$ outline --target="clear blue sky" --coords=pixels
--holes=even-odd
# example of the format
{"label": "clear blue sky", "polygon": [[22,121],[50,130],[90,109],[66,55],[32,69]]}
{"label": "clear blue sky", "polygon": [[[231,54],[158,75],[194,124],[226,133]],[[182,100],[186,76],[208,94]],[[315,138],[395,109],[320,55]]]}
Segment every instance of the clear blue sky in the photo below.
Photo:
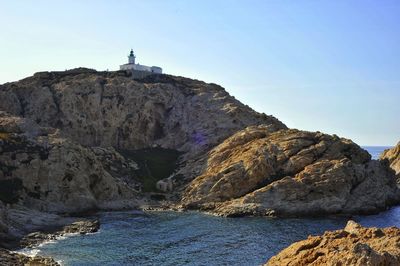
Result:
{"label": "clear blue sky", "polygon": [[352,139],[360,145],[394,145],[400,138],[400,0],[355,0],[325,0],[227,1],[184,0],[134,1],[22,1],[0,1],[0,83],[17,80],[42,70],[63,70],[81,66],[104,70],[115,70],[127,60],[126,56],[130,48],[134,48],[138,63],[161,66],[166,73],[194,78],[220,84],[239,100],[259,111],[276,116],[290,127],[333,134]]}

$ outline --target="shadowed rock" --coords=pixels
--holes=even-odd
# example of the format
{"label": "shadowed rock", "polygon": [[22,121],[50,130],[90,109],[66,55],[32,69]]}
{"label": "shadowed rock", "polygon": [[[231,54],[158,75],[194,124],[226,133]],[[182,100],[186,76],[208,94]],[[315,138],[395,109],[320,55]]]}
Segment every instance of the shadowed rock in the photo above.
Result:
{"label": "shadowed rock", "polygon": [[387,160],[389,163],[391,168],[396,172],[398,183],[400,183],[400,141],[394,148],[385,150],[381,155],[380,158],[380,160]]}

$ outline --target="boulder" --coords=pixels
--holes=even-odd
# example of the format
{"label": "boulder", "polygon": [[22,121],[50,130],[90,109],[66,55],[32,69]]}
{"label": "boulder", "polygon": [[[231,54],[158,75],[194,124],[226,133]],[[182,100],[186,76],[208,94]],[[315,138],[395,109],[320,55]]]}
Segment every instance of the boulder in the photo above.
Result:
{"label": "boulder", "polygon": [[183,194],[182,201],[184,207],[207,210],[225,216],[262,215],[277,215],[281,216],[347,213],[369,213],[383,210],[392,204],[398,203],[400,199],[400,194],[395,182],[395,177],[385,164],[370,159],[370,155],[353,142],[349,140],[317,132],[309,132],[292,129],[285,129],[277,131],[269,126],[262,125],[249,127],[233,135],[206,155],[202,165],[203,173],[190,183]]}
{"label": "boulder", "polygon": [[276,265],[282,266],[287,265],[351,265],[359,266],[370,265],[400,265],[400,228],[392,227],[382,229],[376,228],[366,228],[350,220],[344,230],[328,231],[321,236],[309,236],[308,239],[294,243],[270,259],[265,265],[271,266]]}

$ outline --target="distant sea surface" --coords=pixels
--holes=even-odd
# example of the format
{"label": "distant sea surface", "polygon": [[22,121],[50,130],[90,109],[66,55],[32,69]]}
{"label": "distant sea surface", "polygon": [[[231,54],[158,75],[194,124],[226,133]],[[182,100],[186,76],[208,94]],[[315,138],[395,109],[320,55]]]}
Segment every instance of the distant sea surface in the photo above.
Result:
{"label": "distant sea surface", "polygon": [[389,149],[393,147],[389,146],[362,146],[362,148],[366,150],[371,154],[373,160],[374,159],[379,159],[380,154],[386,149]]}
{"label": "distant sea surface", "polygon": [[[240,218],[228,218],[216,217],[197,212],[147,212],[130,211],[126,212],[106,212],[98,215],[102,226],[98,233],[82,236],[73,236],[43,245],[36,250],[25,250],[28,252],[53,257],[64,265],[191,265],[259,265],[265,262],[272,256],[295,241],[303,239],[310,235],[322,234],[325,230],[334,230],[344,227],[348,219],[343,217],[335,217],[299,219],[285,219],[254,217]],[[376,226],[380,227],[393,226],[400,226],[400,206],[376,215],[350,217],[365,226]],[[388,147],[362,147],[369,151],[373,158],[378,158],[380,153]]]}

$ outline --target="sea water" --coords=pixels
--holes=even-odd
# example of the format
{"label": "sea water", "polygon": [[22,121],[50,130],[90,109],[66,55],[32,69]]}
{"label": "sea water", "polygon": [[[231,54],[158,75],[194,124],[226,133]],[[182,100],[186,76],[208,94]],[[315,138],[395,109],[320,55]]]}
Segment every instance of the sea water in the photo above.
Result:
{"label": "sea water", "polygon": [[[261,217],[231,218],[217,217],[197,212],[185,212],[181,213],[168,211],[162,212],[141,212],[137,211],[119,212],[107,212],[97,215],[101,223],[101,228],[98,233],[81,236],[73,236],[40,246],[37,254],[52,257],[66,265],[259,265],[265,262],[272,256],[295,241],[303,239],[310,235],[322,234],[325,230],[333,230],[343,228],[349,217],[365,226],[375,226],[379,227],[396,226],[400,227],[400,206],[376,215],[367,216],[339,217],[282,219]],[[365,147],[375,159],[386,147]]]}

